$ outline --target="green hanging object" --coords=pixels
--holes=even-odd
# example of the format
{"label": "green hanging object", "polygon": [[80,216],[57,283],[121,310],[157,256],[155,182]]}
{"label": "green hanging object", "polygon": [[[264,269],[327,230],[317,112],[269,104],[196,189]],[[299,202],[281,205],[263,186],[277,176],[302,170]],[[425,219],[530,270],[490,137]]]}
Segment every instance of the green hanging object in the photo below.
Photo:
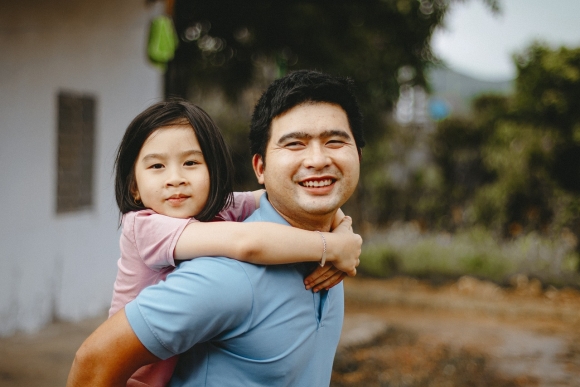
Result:
{"label": "green hanging object", "polygon": [[174,56],[175,51],[178,45],[178,38],[171,18],[165,15],[156,16],[151,22],[147,51],[149,60],[154,64],[164,70],[167,64]]}

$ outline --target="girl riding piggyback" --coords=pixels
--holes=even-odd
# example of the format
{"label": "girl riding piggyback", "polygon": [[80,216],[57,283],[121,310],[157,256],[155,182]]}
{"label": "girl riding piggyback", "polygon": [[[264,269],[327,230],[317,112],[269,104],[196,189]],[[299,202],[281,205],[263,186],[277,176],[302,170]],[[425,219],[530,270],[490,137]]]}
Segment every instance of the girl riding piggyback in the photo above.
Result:
{"label": "girl riding piggyback", "polygon": [[[270,265],[309,261],[320,263],[304,281],[306,290],[315,292],[335,286],[347,275],[352,276],[356,274],[362,239],[352,232],[350,218],[339,212],[335,219],[332,233],[308,231],[271,223],[238,223],[249,217],[258,206],[263,191],[232,193],[233,167],[229,151],[216,124],[201,108],[186,101],[174,100],[155,104],[137,116],[127,128],[117,154],[115,183],[116,199],[122,216],[121,253],[109,317],[120,310],[144,288],[163,280],[181,261],[203,256],[224,256],[260,265]],[[168,383],[178,358],[174,357],[140,368],[128,382],[127,386],[164,386]]]}

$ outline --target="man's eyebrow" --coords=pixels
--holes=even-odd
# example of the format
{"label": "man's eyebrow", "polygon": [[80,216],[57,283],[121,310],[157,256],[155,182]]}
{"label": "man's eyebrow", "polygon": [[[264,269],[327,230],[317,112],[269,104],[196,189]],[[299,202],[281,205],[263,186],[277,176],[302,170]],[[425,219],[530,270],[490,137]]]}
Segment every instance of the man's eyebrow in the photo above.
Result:
{"label": "man's eyebrow", "polygon": [[289,139],[309,139],[313,137],[312,135],[306,132],[291,132],[286,134],[279,138],[277,142],[280,143],[285,141]]}
{"label": "man's eyebrow", "polygon": [[339,129],[331,129],[333,130],[328,130],[321,133],[320,137],[326,138],[331,137],[340,137],[346,139],[351,139],[352,137],[349,133],[343,130]]}
{"label": "man's eyebrow", "polygon": [[[311,139],[315,136],[309,133],[301,131],[302,132],[294,132],[288,133],[279,138],[277,142],[280,143],[285,141],[289,139]],[[335,137],[340,137],[345,139],[349,139],[353,138],[345,131],[340,129],[333,129],[329,130],[325,130],[318,136],[322,138]]]}

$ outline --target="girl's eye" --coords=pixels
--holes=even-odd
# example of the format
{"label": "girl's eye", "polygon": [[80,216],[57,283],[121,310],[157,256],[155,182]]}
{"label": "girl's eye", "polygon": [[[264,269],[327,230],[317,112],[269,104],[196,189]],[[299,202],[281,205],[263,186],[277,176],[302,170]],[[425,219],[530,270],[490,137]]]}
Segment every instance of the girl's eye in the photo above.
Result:
{"label": "girl's eye", "polygon": [[185,166],[193,166],[199,164],[197,161],[189,160],[184,163]]}
{"label": "girl's eye", "polygon": [[159,169],[163,168],[163,164],[157,163],[158,164],[154,164],[149,167],[152,169]]}

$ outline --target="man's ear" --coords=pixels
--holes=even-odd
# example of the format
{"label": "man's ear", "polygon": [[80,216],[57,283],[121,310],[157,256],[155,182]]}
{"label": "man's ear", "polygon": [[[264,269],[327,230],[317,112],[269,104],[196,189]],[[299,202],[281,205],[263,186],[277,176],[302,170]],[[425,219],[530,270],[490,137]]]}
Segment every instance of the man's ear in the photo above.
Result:
{"label": "man's ear", "polygon": [[264,162],[262,158],[259,154],[255,154],[252,159],[252,163],[253,167],[255,173],[259,184],[263,185],[264,183],[264,174],[265,166]]}

